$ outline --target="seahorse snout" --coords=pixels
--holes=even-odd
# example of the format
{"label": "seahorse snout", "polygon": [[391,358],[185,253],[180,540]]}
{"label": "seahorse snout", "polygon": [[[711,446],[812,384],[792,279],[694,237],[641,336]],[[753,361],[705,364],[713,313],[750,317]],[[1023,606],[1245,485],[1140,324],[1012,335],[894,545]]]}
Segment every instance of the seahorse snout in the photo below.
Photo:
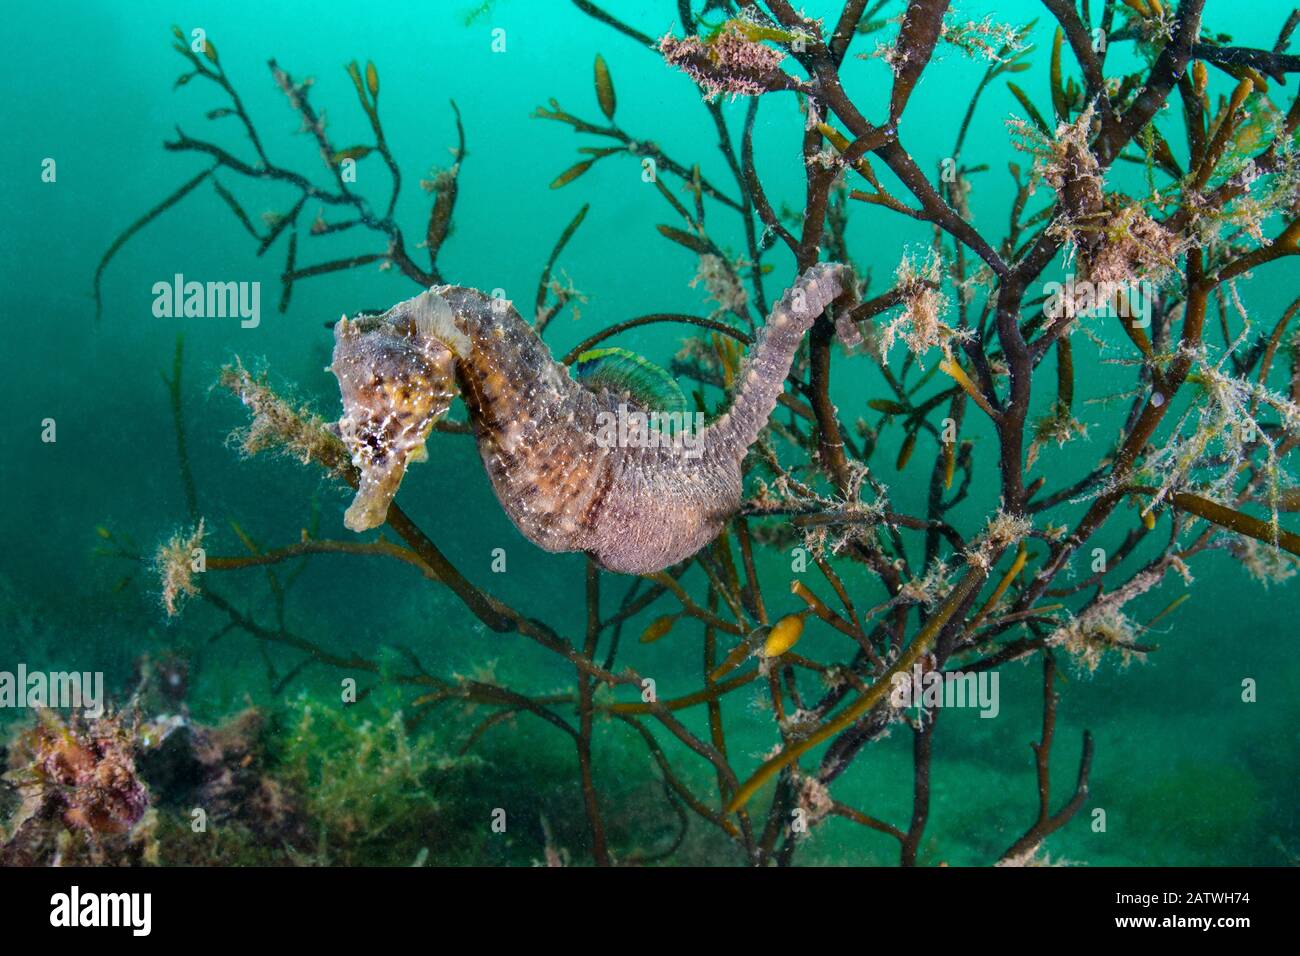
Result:
{"label": "seahorse snout", "polygon": [[432,339],[417,338],[415,326],[405,315],[389,315],[339,321],[335,326],[335,345],[330,369],[339,381],[344,413],[336,427],[361,475],[355,498],[345,515],[345,526],[358,532],[383,524],[409,462],[426,460],[425,442],[434,422],[446,413],[455,395],[454,358],[449,349]]}

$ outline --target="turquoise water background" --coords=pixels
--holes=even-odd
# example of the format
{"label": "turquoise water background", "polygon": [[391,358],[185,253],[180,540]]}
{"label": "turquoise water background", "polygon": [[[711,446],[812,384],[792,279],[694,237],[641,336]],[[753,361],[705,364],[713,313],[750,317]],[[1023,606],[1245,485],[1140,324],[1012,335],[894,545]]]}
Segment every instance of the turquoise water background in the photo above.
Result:
{"label": "turquoise water background", "polygon": [[[438,261],[447,281],[505,292],[530,308],[541,269],[562,228],[584,202],[592,209],[558,264],[589,301],[556,319],[546,338],[558,355],[607,324],[650,312],[708,313],[691,254],[656,233],[673,215],[630,157],[614,157],[559,191],[547,187],[592,139],[529,115],[552,96],[575,115],[598,120],[591,60],[600,51],[613,73],[620,125],[736,193],[694,86],[651,53],[559,0],[499,0],[474,17],[474,2],[165,3],[141,2],[8,3],[0,46],[6,144],[0,257],[4,310],[0,484],[0,670],[11,663],[105,671],[109,687],[124,696],[139,654],[201,645],[221,619],[197,602],[177,622],[164,619],[152,577],[127,563],[94,555],[97,525],[131,537],[147,553],[187,522],[165,382],[178,334],[185,338],[183,413],[210,553],[240,553],[231,519],[268,546],[294,541],[319,508],[322,536],[343,538],[344,490],[285,460],[241,460],[224,439],[245,420],[238,403],[210,385],[232,356],[261,365],[332,419],[338,408],[326,322],[363,308],[383,308],[418,291],[406,278],[371,266],[297,283],[286,315],[276,312],[284,240],[262,257],[212,189],[202,187],[123,247],[103,277],[104,316],[96,324],[90,290],[97,261],[120,230],[207,164],[201,157],[164,151],[176,127],[249,155],[235,121],[203,118],[226,100],[210,83],[171,89],[185,62],[171,49],[171,25],[206,29],[273,158],[316,175],[320,161],[265,67],[272,56],[297,79],[313,76],[312,99],[340,147],[372,138],[343,65],[372,59],[381,74],[380,115],[405,182],[397,213],[412,248],[422,234],[429,200],[417,181],[450,162],[456,100],[468,139],[453,232]],[[1053,858],[1092,864],[1287,864],[1300,854],[1295,792],[1300,721],[1295,582],[1264,590],[1220,550],[1197,559],[1192,599],[1158,626],[1160,650],[1147,664],[1068,673],[1062,692],[1054,778],[1058,799],[1071,787],[1083,727],[1097,738],[1093,783],[1085,812],[1047,844]],[[541,693],[572,686],[572,669],[520,637],[490,634],[452,597],[407,568],[375,559],[314,558],[290,599],[291,627],[345,653],[410,645],[440,675],[493,667],[498,678]],[[935,741],[934,801],[921,862],[989,863],[1028,825],[1036,808],[1032,756],[1042,704],[1037,665],[1004,669],[1000,718],[947,714]],[[471,580],[570,635],[582,634],[583,557],[545,554],[522,539],[498,507],[469,439],[443,434],[403,485],[400,502]],[[482,750],[518,801],[534,800],[579,859],[586,836],[571,744],[546,726],[523,719]],[[948,46],[922,82],[902,124],[901,140],[925,170],[947,154],[983,66]],[[1000,240],[1014,188],[1004,166],[1012,155],[1003,119],[1017,107],[1001,81],[981,100],[963,157],[992,166],[974,185],[975,224]],[[190,705],[213,719],[252,701],[275,707],[259,648],[247,635],[229,635],[205,653]],[[911,811],[911,735],[900,731],[868,749],[835,787],[842,800],[904,827]],[[244,330],[236,319],[156,319],[151,288],[179,272],[191,279],[261,282],[261,326]],[[801,117],[789,95],[764,98],[754,146],[772,204],[802,208]],[[850,251],[882,292],[903,252],[925,248],[928,226],[855,204],[848,232]],[[597,736],[597,784],[634,831],[638,800],[653,800],[658,786],[638,740],[612,727]],[[630,638],[668,603],[633,622],[622,652],[667,695],[696,688],[698,628],[644,648]],[[897,849],[889,839],[835,819],[819,830],[797,857],[803,863],[892,863]],[[1265,0],[1210,2],[1206,23],[1243,44],[1271,47],[1289,5]],[[1018,22],[1040,15],[1033,71],[1017,78],[1047,110],[1047,16],[1036,3],[958,3],[962,15]],[[1243,297],[1256,323],[1270,325],[1297,291],[1293,263],[1262,268]],[[1044,452],[1038,473],[1076,475],[1107,452],[1117,413],[1096,409],[1094,440]],[[850,422],[884,387],[871,362],[836,360],[835,397]],[[756,759],[777,741],[769,716],[735,702],[726,710],[732,751]],[[996,504],[991,434],[967,415],[982,471],[958,518],[970,526]],[[849,58],[845,82],[869,118],[882,115],[890,89],[885,66]],[[654,37],[680,28],[673,3],[608,2],[607,9]],[[381,249],[376,238],[301,236],[299,264]],[[1087,348],[1076,353],[1080,397],[1103,396],[1126,377]],[[665,366],[680,345],[680,330],[657,325],[617,340]],[[220,174],[250,212],[286,211],[294,193]],[[269,610],[264,581],[256,571],[220,577],[212,586],[255,613]],[[872,463],[904,512],[922,510],[924,489],[897,476],[889,444]],[[388,173],[374,156],[360,163],[359,187],[379,203],[387,196]],[[713,207],[710,233],[737,255],[745,248],[737,221]],[[717,842],[687,843],[681,862],[736,862]],[[1146,620],[1183,591],[1172,578],[1134,608]],[[764,558],[770,593],[784,597],[787,558]],[[462,798],[491,808],[501,799],[489,774]],[[329,692],[339,675],[316,667],[294,685]],[[789,255],[773,251],[772,297],[792,274]],[[711,788],[707,765],[676,752],[703,793]],[[809,656],[830,655],[836,639],[810,628]],[[1241,679],[1258,680],[1258,703],[1241,702]],[[506,549],[508,572],[491,573],[492,549]],[[45,418],[57,420],[57,443],[40,441]],[[57,160],[57,182],[41,182],[43,159]],[[607,576],[605,594],[611,608],[625,585]],[[1088,827],[1094,808],[1107,810],[1104,834]],[[855,40],[853,52],[869,52],[886,33]],[[726,106],[737,139],[745,103]],[[807,13],[833,18],[834,4],[809,2]],[[863,579],[860,607],[882,600]],[[506,52],[492,52],[492,30],[505,30]],[[702,731],[703,711],[685,718]]]}

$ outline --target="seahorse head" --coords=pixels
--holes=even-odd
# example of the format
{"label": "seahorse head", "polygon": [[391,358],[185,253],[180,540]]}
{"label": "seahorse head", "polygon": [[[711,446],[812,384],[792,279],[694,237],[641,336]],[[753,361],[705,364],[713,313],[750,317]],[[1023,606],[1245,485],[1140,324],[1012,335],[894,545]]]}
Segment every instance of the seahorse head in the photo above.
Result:
{"label": "seahorse head", "polygon": [[447,412],[455,395],[455,350],[462,345],[446,304],[436,289],[401,303],[382,315],[340,320],[334,327],[335,343],[330,369],[339,381],[344,414],[335,427],[360,474],[356,496],[345,515],[345,525],[353,531],[362,531],[382,524],[409,462],[426,460],[425,442],[433,424]]}

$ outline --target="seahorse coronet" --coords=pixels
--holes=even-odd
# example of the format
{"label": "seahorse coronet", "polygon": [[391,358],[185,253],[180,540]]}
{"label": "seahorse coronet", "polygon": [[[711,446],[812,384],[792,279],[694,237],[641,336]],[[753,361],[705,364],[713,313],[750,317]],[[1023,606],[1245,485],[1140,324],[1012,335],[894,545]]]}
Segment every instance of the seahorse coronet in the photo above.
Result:
{"label": "seahorse coronet", "polygon": [[[713,540],[741,503],[743,459],[772,414],[802,337],[832,301],[855,292],[846,266],[823,262],[810,267],[779,300],[746,357],[728,412],[701,430],[670,433],[646,423],[646,412],[604,387],[594,391],[577,382],[509,303],[464,286],[435,286],[382,314],[336,322],[332,370],[339,382],[344,412],[336,427],[360,474],[356,496],[344,518],[348,528],[359,532],[382,524],[409,462],[425,460],[428,433],[459,393],[466,406],[482,460],[502,508],[526,538],[549,552],[586,551],[606,569],[624,573],[651,573],[685,560]],[[837,330],[852,325],[841,317]]]}

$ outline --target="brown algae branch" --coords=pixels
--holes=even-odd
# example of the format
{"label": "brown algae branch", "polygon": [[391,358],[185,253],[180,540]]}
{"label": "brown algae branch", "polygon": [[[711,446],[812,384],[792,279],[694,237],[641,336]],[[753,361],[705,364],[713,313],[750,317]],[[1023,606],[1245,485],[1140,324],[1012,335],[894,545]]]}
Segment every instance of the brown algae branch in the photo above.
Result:
{"label": "brown algae branch", "polygon": [[275,564],[298,557],[315,554],[352,554],[389,556],[412,565],[431,580],[441,581],[434,569],[419,555],[413,550],[399,546],[383,538],[370,542],[346,541],[308,538],[304,532],[303,540],[298,543],[252,555],[233,557],[209,556],[206,560],[206,567],[210,570],[234,570]]}
{"label": "brown algae branch", "polygon": [[751,683],[761,675],[758,668],[724,680],[711,682],[707,688],[679,697],[652,703],[632,701],[598,705],[598,709],[614,714],[631,715],[653,715],[661,709],[668,711],[680,710],[717,701],[732,691]]}
{"label": "brown algae branch", "polygon": [[188,453],[182,406],[183,336],[177,335],[171,375],[161,374],[167,387],[176,443],[179,474],[185,496],[188,513],[191,521],[196,523],[201,518],[196,487]]}
{"label": "brown algae branch", "polygon": [[983,620],[996,605],[1026,564],[1028,558],[1027,545],[1022,541],[1018,548],[1015,560],[986,602],[973,617],[968,629],[972,632],[978,629]]}
{"label": "brown algae branch", "polygon": [[861,825],[893,837],[901,843],[906,840],[906,834],[894,826],[863,813],[838,801],[834,801],[831,808],[830,813],[852,821]]}
{"label": "brown algae branch", "polygon": [[[592,750],[594,690],[590,674],[580,666],[577,670],[578,689],[579,735],[576,742],[580,774],[581,789],[592,839],[592,855],[597,866],[608,866],[611,862],[592,771]],[[587,623],[583,655],[588,661],[595,657],[601,632],[600,621],[600,568],[589,558],[586,564],[586,597]]]}
{"label": "brown algae branch", "polygon": [[817,731],[788,747],[766,762],[740,787],[727,806],[727,812],[735,812],[744,806],[763,785],[805,753],[848,728],[872,709],[891,690],[893,676],[907,672],[935,642],[943,628],[965,602],[976,593],[987,577],[987,570],[972,566],[958,583],[891,667],[864,693],[834,719],[822,725]]}
{"label": "brown algae branch", "polygon": [[93,281],[93,294],[95,302],[95,318],[98,323],[102,313],[102,299],[101,284],[103,274],[109,263],[124,244],[139,231],[173,206],[209,178],[217,167],[213,166],[192,178],[139,218],[118,235],[101,258],[97,266]]}
{"label": "brown algae branch", "polygon": [[695,796],[681,781],[673,769],[662,748],[648,729],[635,719],[623,714],[614,715],[636,730],[642,739],[669,786],[696,814],[717,826],[734,839],[740,839],[741,835],[735,824],[720,813],[711,809]]}
{"label": "brown algae branch", "polygon": [[1184,383],[1192,365],[1191,351],[1200,343],[1204,329],[1209,287],[1204,277],[1204,255],[1201,249],[1191,249],[1187,255],[1186,283],[1188,292],[1180,348],[1164,375],[1159,388],[1145,404],[1114,457],[1110,472],[1114,489],[1095,499],[1071,533],[1054,547],[1038,576],[1018,597],[1016,610],[1022,610],[1038,600],[1072,553],[1091,537],[1107,520],[1126,493],[1122,485],[1129,477],[1138,456],[1152,436],[1172,404],[1172,399]]}
{"label": "brown algae branch", "polygon": [[680,602],[685,613],[702,621],[709,626],[733,635],[740,635],[745,632],[739,625],[725,620],[698,605],[678,582],[665,572],[659,572],[646,576],[646,579],[652,581],[673,594]]}
{"label": "brown algae branch", "polygon": [[[378,675],[384,672],[379,662],[356,655],[348,657],[330,652],[314,642],[285,630],[265,627],[241,612],[231,603],[206,586],[198,592],[203,599],[225,613],[236,627],[268,643],[283,645],[305,653],[311,661],[345,670],[355,670]],[[444,682],[428,674],[394,674],[391,679],[401,684],[442,686]]]}
{"label": "brown algae branch", "polygon": [[1022,861],[1033,854],[1044,839],[1065,825],[1079,810],[1087,796],[1093,753],[1093,741],[1090,731],[1084,730],[1082,752],[1075,789],[1069,801],[1054,815],[1050,809],[1050,754],[1055,734],[1058,697],[1053,686],[1056,674],[1055,660],[1049,651],[1044,653],[1044,667],[1043,686],[1044,702],[1041,741],[1031,744],[1034,751],[1039,800],[1039,808],[1037,818],[1029,830],[1002,855],[1000,862]]}
{"label": "brown algae branch", "polygon": [[[1175,508],[1197,516],[1226,529],[1283,549],[1300,557],[1300,535],[1276,527],[1272,524],[1198,495],[1186,492],[1176,492],[1168,497]],[[1134,493],[1155,495],[1157,489],[1146,487],[1130,488]]]}

